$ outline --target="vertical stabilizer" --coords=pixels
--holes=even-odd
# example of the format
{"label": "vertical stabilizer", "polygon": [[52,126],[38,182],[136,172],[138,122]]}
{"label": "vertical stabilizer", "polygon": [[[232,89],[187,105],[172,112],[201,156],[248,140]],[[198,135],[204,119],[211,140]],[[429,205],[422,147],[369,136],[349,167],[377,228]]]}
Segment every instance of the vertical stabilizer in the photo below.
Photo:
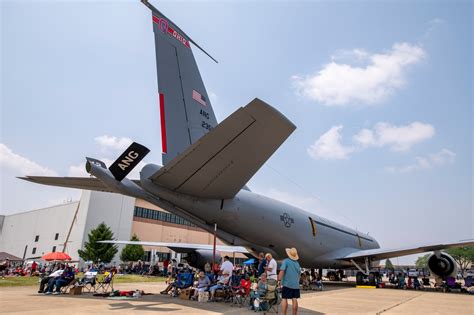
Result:
{"label": "vertical stabilizer", "polygon": [[[191,43],[202,50],[199,46],[176,25],[147,1],[141,0],[145,5],[151,9],[154,34],[155,38],[156,60],[158,80],[158,95],[162,138],[163,166],[185,150],[192,144],[217,125],[215,116],[191,48]],[[203,50],[209,57],[213,58]]]}

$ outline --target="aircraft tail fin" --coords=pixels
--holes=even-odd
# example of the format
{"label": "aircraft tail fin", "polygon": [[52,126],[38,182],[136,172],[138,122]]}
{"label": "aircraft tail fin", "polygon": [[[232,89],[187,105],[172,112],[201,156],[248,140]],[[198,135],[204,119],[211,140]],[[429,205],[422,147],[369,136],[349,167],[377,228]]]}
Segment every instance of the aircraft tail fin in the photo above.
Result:
{"label": "aircraft tail fin", "polygon": [[163,166],[183,152],[191,145],[217,125],[217,121],[191,48],[191,43],[200,49],[215,61],[216,61],[175,24],[146,0],[141,0],[152,12],[153,29],[155,37],[156,63],[157,69],[159,102],[162,142]]}

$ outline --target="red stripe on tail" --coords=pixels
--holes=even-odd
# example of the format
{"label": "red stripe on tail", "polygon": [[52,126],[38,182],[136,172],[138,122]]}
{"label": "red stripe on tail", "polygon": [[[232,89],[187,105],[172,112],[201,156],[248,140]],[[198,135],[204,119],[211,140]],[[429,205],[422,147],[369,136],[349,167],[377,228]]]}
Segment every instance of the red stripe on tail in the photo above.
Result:
{"label": "red stripe on tail", "polygon": [[160,115],[161,128],[162,144],[162,151],[163,153],[167,153],[167,146],[166,127],[165,115],[164,100],[164,95],[163,93],[159,93],[159,97]]}

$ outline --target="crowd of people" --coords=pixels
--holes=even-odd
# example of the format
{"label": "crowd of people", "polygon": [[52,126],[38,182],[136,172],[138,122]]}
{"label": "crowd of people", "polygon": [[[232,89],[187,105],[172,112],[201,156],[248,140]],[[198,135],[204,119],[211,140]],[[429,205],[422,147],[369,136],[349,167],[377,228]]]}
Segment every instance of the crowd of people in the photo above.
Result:
{"label": "crowd of people", "polygon": [[36,276],[40,274],[40,273],[48,268],[48,264],[44,264],[41,262],[32,261],[27,263],[23,263],[22,261],[17,261],[11,262],[8,258],[0,264],[0,271],[2,278],[10,276]]}
{"label": "crowd of people", "polygon": [[[286,252],[288,257],[282,263],[279,269],[276,261],[270,253],[260,253],[256,264],[242,266],[233,264],[228,256],[224,257],[221,264],[212,266],[209,262],[205,264],[203,270],[199,270],[195,276],[188,264],[179,265],[174,259],[169,264],[167,270],[169,277],[167,281],[168,286],[160,293],[178,296],[180,290],[191,288],[195,290],[190,299],[201,301],[215,302],[220,299],[233,298],[245,298],[250,308],[262,308],[266,301],[273,298],[275,303],[281,300],[282,310],[286,314],[288,306],[288,300],[292,300],[292,310],[295,315],[299,306],[296,300],[300,298],[300,286],[301,268],[298,262],[299,257],[296,248],[287,248]],[[273,294],[269,299],[269,293]]]}

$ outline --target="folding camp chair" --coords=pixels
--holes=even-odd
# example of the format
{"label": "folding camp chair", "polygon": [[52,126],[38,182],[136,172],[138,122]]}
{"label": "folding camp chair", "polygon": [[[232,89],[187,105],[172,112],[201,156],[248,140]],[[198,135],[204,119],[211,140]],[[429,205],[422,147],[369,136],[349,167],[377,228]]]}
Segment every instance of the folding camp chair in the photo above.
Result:
{"label": "folding camp chair", "polygon": [[182,273],[178,274],[177,279],[174,286],[174,296],[178,296],[180,290],[183,290],[193,286],[194,280],[194,273]]}
{"label": "folding camp chair", "polygon": [[267,291],[264,297],[256,299],[259,305],[254,305],[256,312],[260,311],[264,311],[264,314],[272,312],[274,313],[278,313],[278,308],[281,302],[281,294],[278,289],[276,281],[269,279],[267,286]]}
{"label": "folding camp chair", "polygon": [[95,286],[96,286],[97,281],[96,276],[97,278],[97,272],[93,272],[89,271],[84,274],[84,277],[79,280],[78,284],[83,287],[83,290],[89,292],[95,292],[96,290]]}
{"label": "folding camp chair", "polygon": [[101,293],[105,293],[109,292],[109,288],[111,293],[112,290],[113,292],[113,282],[115,273],[112,272],[104,273],[105,277],[102,281],[98,280],[96,285],[95,292],[96,292],[100,293],[100,291],[102,291]]}
{"label": "folding camp chair", "polygon": [[75,279],[74,279],[66,285],[62,286],[60,290],[61,293],[64,294],[68,293],[69,290],[77,284],[77,280]]}

